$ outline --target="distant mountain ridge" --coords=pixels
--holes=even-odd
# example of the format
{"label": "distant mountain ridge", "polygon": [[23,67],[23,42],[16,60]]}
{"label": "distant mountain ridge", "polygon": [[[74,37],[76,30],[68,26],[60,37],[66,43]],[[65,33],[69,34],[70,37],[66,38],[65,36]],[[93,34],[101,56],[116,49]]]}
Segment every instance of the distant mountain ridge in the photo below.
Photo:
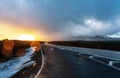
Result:
{"label": "distant mountain ridge", "polygon": [[116,40],[120,41],[120,38],[113,38],[106,36],[98,35],[94,35],[96,36],[74,36],[70,39],[74,40],[78,40],[89,41],[107,41],[105,40],[112,41],[118,41]]}

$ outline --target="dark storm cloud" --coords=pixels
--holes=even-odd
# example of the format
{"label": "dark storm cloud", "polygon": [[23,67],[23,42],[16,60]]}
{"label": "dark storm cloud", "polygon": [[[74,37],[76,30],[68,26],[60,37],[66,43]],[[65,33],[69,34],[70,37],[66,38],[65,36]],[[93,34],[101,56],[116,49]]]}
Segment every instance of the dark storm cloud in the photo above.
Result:
{"label": "dark storm cloud", "polygon": [[[52,37],[57,36],[60,38],[60,37],[64,37],[78,35],[91,35],[95,32],[97,32],[93,35],[99,34],[100,36],[101,34],[104,35],[111,34],[119,32],[118,28],[120,28],[118,23],[119,19],[120,7],[119,8],[120,2],[119,0],[8,0],[1,0],[0,3],[0,20],[9,22],[17,24],[21,24],[21,26],[24,26],[37,29],[36,30],[36,31],[40,31],[47,35]],[[107,29],[108,31],[105,30]]]}

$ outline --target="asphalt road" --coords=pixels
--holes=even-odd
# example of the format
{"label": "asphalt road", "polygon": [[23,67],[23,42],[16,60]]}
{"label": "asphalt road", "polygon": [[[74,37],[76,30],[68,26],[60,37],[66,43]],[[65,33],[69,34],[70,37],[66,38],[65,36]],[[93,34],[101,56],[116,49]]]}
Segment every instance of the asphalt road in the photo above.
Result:
{"label": "asphalt road", "polygon": [[54,46],[45,45],[44,44],[43,49],[46,59],[46,63],[44,67],[44,68],[40,74],[38,78],[120,78],[120,71],[108,66],[98,62],[92,60],[87,58],[81,57],[83,56],[78,56],[70,53],[72,53],[72,52],[53,47]]}
{"label": "asphalt road", "polygon": [[85,54],[89,54],[94,56],[98,56],[108,58],[114,59],[120,61],[120,51],[104,50],[98,49],[85,48],[79,47],[66,46],[54,45],[48,44],[46,45],[54,46],[59,48],[68,50],[76,52],[84,53]]}
{"label": "asphalt road", "polygon": [[[89,58],[84,57],[81,55],[77,55],[76,52],[65,50],[63,50],[59,48],[57,48],[53,46],[47,45],[43,45],[42,49],[44,53],[44,58],[45,58],[43,69],[41,70],[42,61],[41,53],[39,52],[34,54],[34,57],[33,55],[32,60],[36,61],[36,64],[34,64],[25,68],[20,71],[15,75],[11,78],[35,78],[37,74],[38,74],[37,78],[120,78],[120,71],[115,69],[111,67],[96,61],[92,60]],[[105,59],[101,58],[95,58],[97,59],[104,60],[106,63]],[[38,73],[40,70],[42,71],[39,73]]]}

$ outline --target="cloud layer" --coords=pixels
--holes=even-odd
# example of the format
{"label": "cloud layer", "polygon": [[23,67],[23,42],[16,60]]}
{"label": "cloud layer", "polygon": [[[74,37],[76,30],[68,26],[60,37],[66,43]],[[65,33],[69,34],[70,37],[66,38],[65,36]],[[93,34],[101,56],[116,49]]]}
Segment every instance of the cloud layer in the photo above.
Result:
{"label": "cloud layer", "polygon": [[119,4],[120,6],[120,2],[119,0],[113,1],[115,0],[89,0],[91,1],[85,0],[8,0],[0,0],[0,21],[3,22],[1,21],[12,23],[17,25],[18,23],[19,25],[19,26],[33,29],[52,39],[62,39],[66,38],[70,36],[83,35],[107,35],[111,34],[118,33],[120,28],[120,24],[119,22],[120,20],[119,16],[120,10]]}
{"label": "cloud layer", "polygon": [[117,18],[113,21],[106,21],[98,20],[94,18],[87,18],[89,19],[85,19],[83,23],[84,24],[76,24],[72,22],[68,24],[66,25],[68,25],[66,29],[71,32],[68,34],[72,35],[70,34],[75,35],[73,34],[78,35],[92,35],[90,36],[95,35],[106,35],[116,33],[120,31],[119,28],[120,30],[120,18]]}

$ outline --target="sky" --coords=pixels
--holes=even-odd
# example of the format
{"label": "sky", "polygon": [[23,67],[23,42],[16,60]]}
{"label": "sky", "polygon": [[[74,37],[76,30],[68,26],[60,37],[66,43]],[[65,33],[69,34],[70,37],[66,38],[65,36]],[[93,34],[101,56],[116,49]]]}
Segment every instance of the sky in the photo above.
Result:
{"label": "sky", "polygon": [[[1,32],[0,33],[0,35],[10,32],[14,33],[20,33],[16,31],[14,32],[13,31],[18,29],[22,29],[23,31],[27,31],[31,33],[41,37],[42,39],[55,40],[66,39],[75,36],[84,35],[82,36],[90,35],[88,36],[100,35],[119,36],[120,30],[120,0],[0,0],[0,31],[2,30],[6,30],[7,31]],[[5,25],[7,28],[11,28],[11,30],[7,29],[8,30],[5,29]],[[3,29],[3,24],[5,24]]]}

